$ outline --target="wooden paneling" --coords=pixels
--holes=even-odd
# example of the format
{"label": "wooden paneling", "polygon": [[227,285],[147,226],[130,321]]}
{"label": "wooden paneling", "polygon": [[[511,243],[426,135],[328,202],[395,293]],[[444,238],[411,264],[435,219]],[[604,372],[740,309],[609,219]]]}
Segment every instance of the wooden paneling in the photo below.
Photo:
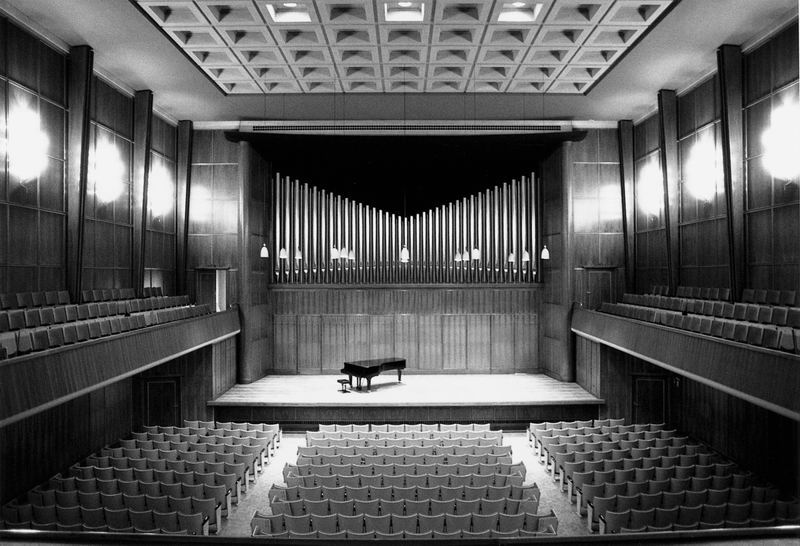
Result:
{"label": "wooden paneling", "polygon": [[237,343],[235,338],[228,338],[212,345],[212,390],[211,397],[215,398],[235,385],[236,381]]}
{"label": "wooden paneling", "polygon": [[64,347],[0,362],[0,424],[4,425],[67,400],[80,396],[85,392],[136,373],[189,351],[235,335],[239,332],[238,316],[234,311],[220,313],[179,321],[98,340]]}
{"label": "wooden paneling", "polygon": [[[796,420],[800,420],[800,399],[795,395],[800,386],[800,370],[797,356],[772,350],[748,347],[741,344],[697,334],[684,332],[661,326],[590,311],[578,310],[573,315],[572,330],[577,334],[602,343],[653,363],[661,367],[733,394],[750,402]],[[604,398],[611,400],[611,396],[604,393]]]}
{"label": "wooden paneling", "polygon": [[269,341],[275,348],[275,357],[266,363],[272,373],[294,373],[294,367],[285,363],[285,351],[291,351],[296,343],[299,373],[307,372],[300,356],[304,351],[319,355],[315,369],[324,373],[337,372],[345,360],[394,356],[406,358],[408,369],[421,372],[444,371],[459,373],[469,372],[512,371],[532,372],[538,370],[538,287],[504,286],[487,289],[480,287],[388,287],[348,288],[327,286],[291,287],[273,287],[269,292],[274,334]]}
{"label": "wooden paneling", "polygon": [[321,317],[317,315],[301,315],[297,317],[297,359],[298,373],[304,373],[313,374],[320,373],[321,369],[321,347],[320,343],[321,323]]}
{"label": "wooden paneling", "polygon": [[16,422],[0,428],[0,502],[5,503],[103,446],[129,434],[132,429],[132,416],[131,379],[127,379],[112,384]]}

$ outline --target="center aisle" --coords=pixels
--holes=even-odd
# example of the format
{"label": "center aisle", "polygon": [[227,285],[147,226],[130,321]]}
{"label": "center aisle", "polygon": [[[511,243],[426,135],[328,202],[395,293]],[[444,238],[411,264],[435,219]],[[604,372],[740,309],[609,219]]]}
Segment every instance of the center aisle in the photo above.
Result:
{"label": "center aisle", "polygon": [[[269,504],[268,494],[272,484],[283,482],[282,471],[285,464],[295,464],[297,459],[297,447],[305,445],[305,434],[283,432],[280,447],[256,483],[250,487],[247,493],[243,493],[239,503],[228,518],[222,520],[222,529],[217,536],[250,536],[250,520],[255,510],[267,511]],[[514,462],[523,462],[527,470],[526,483],[535,482],[541,491],[540,510],[552,508],[558,518],[558,535],[580,536],[589,534],[586,525],[586,521],[578,516],[573,505],[568,502],[565,495],[561,493],[551,474],[546,473],[543,466],[536,460],[533,450],[530,446],[525,432],[503,432],[503,445],[512,445],[512,458]]]}

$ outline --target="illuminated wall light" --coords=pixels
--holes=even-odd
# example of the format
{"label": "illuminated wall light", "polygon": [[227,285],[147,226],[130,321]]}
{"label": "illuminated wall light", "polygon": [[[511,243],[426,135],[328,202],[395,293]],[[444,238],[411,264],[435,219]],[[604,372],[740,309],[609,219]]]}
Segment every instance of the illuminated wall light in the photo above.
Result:
{"label": "illuminated wall light", "polygon": [[148,183],[148,207],[153,216],[161,217],[173,209],[174,199],[174,186],[171,180],[170,174],[165,167],[161,165],[153,166]]}
{"label": "illuminated wall light", "polygon": [[636,198],[642,211],[647,214],[657,216],[661,213],[664,203],[663,184],[660,170],[655,162],[649,162],[642,168],[637,188],[637,194]]}
{"label": "illuminated wall light", "polygon": [[797,103],[787,102],[772,111],[771,120],[771,125],[763,134],[762,141],[765,149],[764,158],[764,163],[767,169],[774,177],[785,180],[790,180],[800,176],[800,154],[798,154],[798,142],[800,142],[800,107]]}
{"label": "illuminated wall light", "polygon": [[124,186],[122,181],[124,174],[124,166],[118,148],[109,140],[99,140],[94,149],[91,164],[93,165],[94,191],[95,195],[101,202],[108,203],[115,201],[122,193]]}
{"label": "illuminated wall light", "polygon": [[600,215],[603,220],[617,220],[622,218],[622,205],[621,190],[619,186],[614,184],[609,184],[601,187],[599,191]]}
{"label": "illuminated wall light", "polygon": [[24,105],[18,105],[12,108],[8,116],[7,127],[8,136],[7,147],[7,154],[10,174],[24,182],[36,178],[44,169],[47,163],[47,154],[49,143],[48,137],[40,128],[40,118],[37,112]]}
{"label": "illuminated wall light", "polygon": [[717,177],[716,150],[713,140],[707,135],[696,142],[689,153],[685,169],[687,179],[685,183],[688,192],[700,201],[712,201],[717,193],[716,182]]}
{"label": "illuminated wall light", "polygon": [[207,188],[200,186],[191,188],[190,193],[190,207],[189,211],[190,217],[193,221],[201,222],[210,220],[212,215],[212,201],[210,192]]}

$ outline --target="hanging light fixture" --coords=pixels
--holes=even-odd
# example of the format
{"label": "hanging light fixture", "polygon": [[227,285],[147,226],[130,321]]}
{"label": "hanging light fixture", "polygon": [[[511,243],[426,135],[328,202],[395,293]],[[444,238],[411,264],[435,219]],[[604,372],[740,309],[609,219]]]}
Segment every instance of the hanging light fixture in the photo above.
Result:
{"label": "hanging light fixture", "polygon": [[530,255],[528,251],[527,250],[523,250],[522,258],[522,262],[525,263],[530,262]]}
{"label": "hanging light fixture", "polygon": [[454,257],[454,261],[459,263],[462,261],[462,257],[461,253],[457,252],[456,252]]}
{"label": "hanging light fixture", "polygon": [[279,259],[283,260],[287,260],[288,258],[288,254],[286,249],[285,248],[281,248],[279,251]]}
{"label": "hanging light fixture", "polygon": [[481,250],[476,247],[472,249],[472,251],[471,256],[472,260],[480,260],[481,258]]}
{"label": "hanging light fixture", "polygon": [[510,263],[514,263],[516,262],[516,258],[514,252],[510,252],[508,256],[508,262]]}
{"label": "hanging light fixture", "polygon": [[342,246],[339,252],[339,259],[343,260],[347,260],[348,258],[348,251],[346,247]]}
{"label": "hanging light fixture", "polygon": [[300,249],[298,248],[297,248],[295,253],[294,258],[297,262],[298,261],[302,260],[302,253]]}
{"label": "hanging light fixture", "polygon": [[463,253],[462,256],[462,262],[469,262],[470,258],[470,255],[467,249],[465,248]]}
{"label": "hanging light fixture", "polygon": [[403,263],[408,263],[410,260],[410,255],[406,244],[404,243],[400,253],[400,262]]}
{"label": "hanging light fixture", "polygon": [[544,245],[542,250],[541,253],[541,259],[544,260],[549,260],[550,258],[550,254],[548,249],[546,245]]}
{"label": "hanging light fixture", "polygon": [[261,248],[260,251],[260,258],[268,258],[269,254],[268,249],[266,243],[263,243]]}
{"label": "hanging light fixture", "polygon": [[353,249],[351,249],[348,254],[348,260],[350,261],[354,261],[355,259],[355,253]]}
{"label": "hanging light fixture", "polygon": [[339,258],[339,252],[337,248],[336,247],[332,247],[331,249],[330,256],[331,260],[338,260]]}

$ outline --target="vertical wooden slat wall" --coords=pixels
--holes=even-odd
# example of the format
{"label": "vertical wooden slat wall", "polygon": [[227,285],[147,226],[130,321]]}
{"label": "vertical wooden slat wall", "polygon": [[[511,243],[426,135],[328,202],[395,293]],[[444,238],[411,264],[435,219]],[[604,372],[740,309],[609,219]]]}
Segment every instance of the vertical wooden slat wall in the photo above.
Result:
{"label": "vertical wooden slat wall", "polygon": [[[275,236],[273,271],[275,283],[326,284],[511,283],[532,282],[535,278],[535,262],[529,258],[536,255],[536,221],[532,197],[534,193],[534,176],[525,177],[426,211],[403,216],[378,209],[277,174],[275,181],[273,221]],[[408,249],[409,262],[401,262],[401,251]]]}

